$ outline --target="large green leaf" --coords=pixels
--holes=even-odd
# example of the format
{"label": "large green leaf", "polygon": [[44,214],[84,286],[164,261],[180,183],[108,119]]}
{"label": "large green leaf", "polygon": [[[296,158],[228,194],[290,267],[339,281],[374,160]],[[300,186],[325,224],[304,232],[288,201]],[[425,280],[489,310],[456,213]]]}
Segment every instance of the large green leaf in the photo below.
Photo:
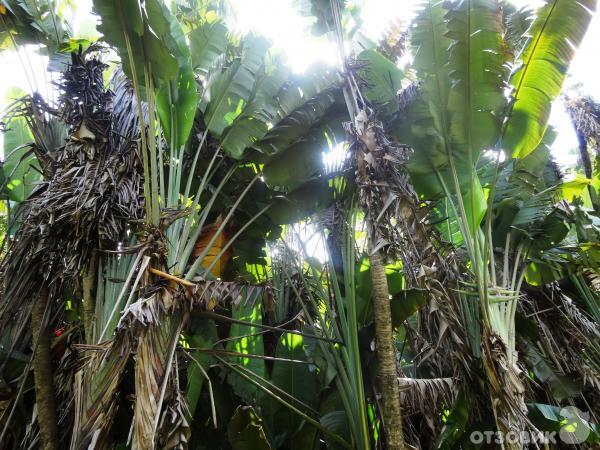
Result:
{"label": "large green leaf", "polygon": [[453,149],[449,158],[455,158],[457,167],[465,167],[470,171],[484,150],[493,147],[499,136],[501,120],[499,114],[506,102],[503,92],[505,57],[503,53],[500,8],[497,0],[466,0],[456,4],[449,3],[451,9],[447,12],[448,28],[447,37],[452,38],[448,67],[452,83],[448,99],[448,109],[451,115],[450,130]]}
{"label": "large green leaf", "polygon": [[447,153],[449,142],[449,115],[447,109],[450,80],[448,70],[448,52],[451,42],[446,36],[447,28],[444,17],[446,12],[441,2],[428,1],[422,3],[421,9],[415,20],[411,40],[415,55],[413,65],[421,82],[422,95],[415,100],[403,116],[404,122],[397,124],[393,131],[398,140],[410,144],[415,151],[409,162],[409,169],[414,182],[423,181],[414,185],[423,196],[432,196],[440,193],[442,189],[433,171],[447,166]]}
{"label": "large green leaf", "polygon": [[272,450],[264,431],[262,421],[251,406],[244,406],[240,405],[237,408],[227,427],[227,433],[229,441],[233,450]]}
{"label": "large green leaf", "polygon": [[21,202],[26,199],[31,192],[36,182],[41,179],[41,175],[39,171],[39,165],[29,146],[33,141],[33,137],[24,118],[20,117],[13,117],[6,125],[6,130],[3,135],[4,141],[4,146],[3,150],[5,159],[2,164],[2,197],[6,197],[15,202]]}
{"label": "large green leaf", "polygon": [[357,62],[359,66],[358,73],[360,78],[364,80],[366,84],[361,91],[365,97],[377,107],[379,113],[385,116],[389,116],[398,110],[398,104],[397,95],[401,88],[401,84],[404,74],[395,64],[380,53],[375,50],[365,50],[357,56]]}
{"label": "large green leaf", "polygon": [[463,227],[472,233],[476,229],[484,215],[486,208],[485,196],[476,171],[477,161],[483,151],[494,143],[499,131],[499,121],[495,114],[502,104],[501,35],[496,3],[488,0],[480,2],[447,3],[448,11],[439,3],[425,2],[416,20],[412,40],[415,50],[414,66],[422,83],[422,97],[412,104],[407,113],[408,118],[396,131],[397,138],[412,145],[415,151],[408,165],[415,188],[422,197],[431,199],[448,194],[464,206]]}
{"label": "large green leaf", "polygon": [[286,84],[278,95],[279,103],[279,109],[277,115],[277,122],[288,116],[294,111],[306,104],[312,99],[330,88],[336,87],[340,82],[340,78],[338,72],[332,70],[324,64],[315,64],[308,69],[303,75],[292,75]]}
{"label": "large green leaf", "polygon": [[44,53],[52,53],[57,50],[60,45],[69,40],[72,33],[71,25],[63,15],[64,8],[60,2],[46,2],[31,0],[3,0],[0,5],[2,8],[0,24],[0,50],[13,45],[13,40],[19,45],[31,44],[41,46],[40,51]]}
{"label": "large green leaf", "polygon": [[240,116],[234,122],[223,134],[222,144],[223,148],[228,155],[239,159],[244,155],[244,151],[258,140],[264,137],[269,128],[269,124],[274,121],[278,105],[277,94],[286,80],[287,70],[278,60],[269,61],[260,72],[254,86],[252,95]]}
{"label": "large green leaf", "polygon": [[324,169],[323,153],[338,142],[344,137],[343,122],[348,115],[345,111],[327,117],[328,121],[318,125],[291,145],[273,156],[266,162],[264,169],[265,179],[269,185],[283,187],[292,190],[308,180],[319,175]]}
{"label": "large green leaf", "polygon": [[392,326],[395,328],[399,327],[403,322],[422,307],[426,305],[428,300],[427,290],[414,288],[407,290],[403,290],[393,296],[390,302],[391,306],[391,310]]}
{"label": "large green leaf", "polygon": [[192,128],[198,101],[195,78],[191,63],[190,53],[181,27],[176,19],[159,0],[151,0],[146,2],[148,15],[156,25],[158,35],[176,57],[179,69],[176,77],[163,84],[157,93],[156,100],[157,112],[162,125],[164,134],[168,143],[177,149],[187,141]]}
{"label": "large green leaf", "polygon": [[[283,361],[274,361],[271,377],[271,382],[280,389],[299,401],[309,406],[314,405],[317,397],[317,387],[316,372],[310,370],[308,365]],[[261,406],[265,419],[275,434],[281,434],[285,429],[289,433],[288,437],[302,425],[304,419],[270,396],[265,396]],[[306,357],[303,347],[303,337],[295,334],[285,333],[279,337],[275,357],[290,360],[305,361]],[[304,406],[299,407],[304,410]]]}
{"label": "large green leaf", "polygon": [[349,181],[342,176],[334,177],[323,176],[304,183],[287,194],[274,198],[273,203],[268,212],[269,217],[277,224],[283,225],[296,222],[330,206],[335,200],[340,192],[345,190],[345,184]]}
{"label": "large green leaf", "polygon": [[255,144],[254,148],[267,155],[272,155],[283,151],[292,144],[300,139],[314,127],[323,122],[331,114],[335,112],[333,108],[337,98],[336,94],[337,92],[331,89],[326,89],[314,97],[309,99],[303,104],[278,122],[260,141]]}
{"label": "large green leaf", "polygon": [[[226,349],[233,352],[245,354],[257,355],[260,357],[264,355],[264,348],[263,339],[259,327],[237,323],[233,323],[230,329],[230,339],[227,343]],[[236,320],[247,322],[254,324],[262,324],[262,315],[260,303],[252,304],[249,300],[247,304],[241,303],[232,306],[232,317]],[[256,399],[258,392],[258,388],[253,384],[244,379],[236,373],[232,372],[229,375],[229,381],[237,395],[238,395],[247,402],[251,403]],[[232,359],[236,363],[255,373],[261,377],[266,378],[264,360],[256,358],[249,358],[240,356]]]}
{"label": "large green leaf", "polygon": [[552,405],[537,403],[527,403],[528,417],[537,428],[542,431],[558,432],[557,441],[569,444],[580,444],[586,442],[592,444],[598,444],[600,441],[600,431],[597,424],[590,421],[590,412],[580,411],[578,408],[570,406],[563,408]]}
{"label": "large green leaf", "polygon": [[224,54],[229,43],[228,38],[228,31],[225,25],[219,21],[209,22],[207,21],[191,31],[189,35],[192,64],[193,68],[206,75],[209,70],[220,56]]}
{"label": "large green leaf", "polygon": [[522,157],[528,154],[538,146],[544,135],[551,108],[551,103],[559,94],[571,60],[586,31],[591,19],[591,12],[595,10],[597,0],[550,0],[539,11],[530,31],[532,36],[520,58],[520,64],[511,76],[511,83],[514,88],[513,96],[515,100],[504,135],[504,146],[516,157]]}
{"label": "large green leaf", "polygon": [[[213,358],[209,353],[201,351],[193,352],[194,360],[190,361],[187,372],[187,387],[186,392],[190,415],[192,418],[198,405],[198,401],[205,381],[205,377],[198,364],[202,365],[205,372],[207,372]],[[186,340],[192,348],[212,349],[214,344],[218,339],[216,327],[214,321],[206,319],[200,320],[194,319],[189,330],[189,334],[186,338]]]}
{"label": "large green leaf", "polygon": [[97,29],[103,35],[103,39],[116,49],[122,62],[125,73],[132,79],[132,65],[134,65],[139,85],[145,85],[143,74],[145,64],[149,65],[157,86],[162,82],[174,79],[178,72],[178,64],[177,59],[165,41],[158,37],[163,34],[170,21],[157,11],[162,8],[154,8],[159,0],[152,2],[149,7],[150,15],[143,10],[138,0],[93,0],[94,13],[101,17]]}
{"label": "large green leaf", "polygon": [[465,432],[467,423],[469,416],[469,404],[463,390],[461,390],[458,395],[450,412],[438,437],[436,448],[440,449],[449,450],[455,448],[460,439]]}
{"label": "large green leaf", "polygon": [[269,44],[265,39],[249,35],[244,41],[240,58],[233,61],[224,71],[217,67],[213,68],[209,74],[200,104],[200,108],[204,115],[204,121],[208,129],[213,133],[220,136],[226,128],[230,126],[241,113],[252,96],[256,80],[265,63],[265,57]]}

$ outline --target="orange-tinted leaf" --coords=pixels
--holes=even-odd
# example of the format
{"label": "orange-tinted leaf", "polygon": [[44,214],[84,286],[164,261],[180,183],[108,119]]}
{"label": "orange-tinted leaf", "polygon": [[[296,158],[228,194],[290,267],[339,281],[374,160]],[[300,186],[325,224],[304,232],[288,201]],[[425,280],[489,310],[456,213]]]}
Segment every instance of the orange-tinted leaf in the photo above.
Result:
{"label": "orange-tinted leaf", "polygon": [[[215,240],[203,259],[201,263],[202,267],[209,268],[215,259],[230,240],[232,235],[232,231],[230,226],[226,226]],[[203,228],[196,243],[193,254],[196,257],[200,256],[205,250],[212,240],[222,223],[222,218],[220,215],[213,224],[208,225]],[[210,271],[212,275],[218,278],[222,276],[225,269],[232,256],[232,249],[230,246],[221,256],[217,262],[215,263]]]}

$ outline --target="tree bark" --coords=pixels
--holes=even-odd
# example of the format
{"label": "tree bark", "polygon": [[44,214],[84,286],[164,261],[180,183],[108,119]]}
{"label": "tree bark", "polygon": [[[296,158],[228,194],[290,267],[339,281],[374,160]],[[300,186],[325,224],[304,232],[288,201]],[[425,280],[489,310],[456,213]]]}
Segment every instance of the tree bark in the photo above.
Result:
{"label": "tree bark", "polygon": [[32,335],[34,352],[32,364],[34,372],[35,392],[37,407],[37,412],[43,450],[58,450],[58,426],[51,353],[51,339],[50,332],[45,315],[49,299],[47,288],[42,288],[39,295],[32,308],[31,319]]}
{"label": "tree bark", "polygon": [[578,147],[581,161],[584,171],[586,178],[592,178],[593,170],[591,161],[590,156],[587,149],[587,143],[585,135],[576,128],[576,134],[578,142]]}
{"label": "tree bark", "polygon": [[[378,250],[374,250],[376,245],[376,228],[373,222],[372,212],[369,212],[368,196],[363,193],[361,203],[366,215],[369,250],[370,267],[373,289],[372,295],[373,299],[374,322],[376,331],[377,353],[379,364],[379,375],[383,400],[383,418],[387,450],[398,450],[406,448],[403,434],[399,384],[391,316],[391,309],[387,279],[381,256]],[[357,135],[365,148],[359,148],[357,152],[357,172],[359,183],[366,186],[372,183],[367,172],[365,157],[365,150],[374,152],[376,143],[373,135],[370,135],[362,129]]]}
{"label": "tree bark", "polygon": [[94,251],[91,256],[89,265],[83,277],[82,282],[84,318],[84,329],[86,341],[90,344],[94,343],[94,335],[95,314],[96,304],[95,300],[96,296],[97,274],[97,263],[98,257],[96,251]]}
{"label": "tree bark", "polygon": [[387,279],[379,251],[370,253],[370,267],[373,289],[373,301],[374,321],[376,330],[377,352],[379,363],[379,376],[383,401],[383,415],[384,427],[387,445],[387,450],[398,450],[406,448],[403,436],[399,386],[391,318],[391,309]]}

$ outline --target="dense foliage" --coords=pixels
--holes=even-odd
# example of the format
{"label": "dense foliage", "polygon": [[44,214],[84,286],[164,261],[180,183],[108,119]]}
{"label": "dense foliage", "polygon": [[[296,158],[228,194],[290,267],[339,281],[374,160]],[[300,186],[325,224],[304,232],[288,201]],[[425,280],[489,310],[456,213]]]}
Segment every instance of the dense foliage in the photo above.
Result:
{"label": "dense foliage", "polygon": [[[238,34],[228,29],[228,1],[93,0],[101,39],[95,43],[73,36],[61,13],[64,2],[0,1],[1,49],[34,44],[48,59],[59,94],[56,99],[11,90],[12,104],[3,116],[4,160],[0,168],[2,232],[0,319],[0,448],[89,449],[119,448],[152,449],[488,448],[476,438],[493,431],[504,437],[554,433],[552,448],[599,445],[600,400],[600,106],[590,98],[561,93],[569,64],[596,8],[595,0],[549,0],[536,12],[496,0],[422,1],[409,28],[393,27],[379,43],[362,36],[358,5],[334,0],[296,0],[299,13],[314,16],[312,32],[337,43],[342,65],[312,67],[302,76],[291,72],[263,36]],[[552,104],[564,100],[577,132],[581,165],[576,176],[566,179],[549,152],[556,133],[547,125]],[[523,438],[496,442],[499,448],[525,448]],[[334,164],[323,164],[324,150],[342,154]],[[397,61],[411,53],[411,64],[402,71]]]}

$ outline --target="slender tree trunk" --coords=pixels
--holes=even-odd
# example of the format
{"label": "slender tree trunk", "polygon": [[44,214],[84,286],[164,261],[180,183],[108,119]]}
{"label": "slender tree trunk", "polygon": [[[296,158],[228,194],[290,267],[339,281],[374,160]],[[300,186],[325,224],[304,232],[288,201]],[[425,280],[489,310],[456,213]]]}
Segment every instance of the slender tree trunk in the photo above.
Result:
{"label": "slender tree trunk", "polygon": [[32,308],[31,321],[33,345],[35,349],[32,362],[34,374],[38,421],[40,429],[42,446],[42,450],[58,450],[58,436],[57,415],[53,377],[51,353],[51,340],[50,331],[44,316],[46,311],[49,299],[47,287],[42,289]]}
{"label": "slender tree trunk", "polygon": [[[387,450],[397,450],[406,448],[403,434],[399,384],[391,316],[391,310],[389,290],[384,266],[379,251],[373,251],[376,247],[376,228],[372,222],[373,218],[369,213],[368,196],[363,195],[361,201],[363,209],[366,215],[369,249],[370,268],[373,288],[372,296],[373,300],[374,322],[376,331],[377,351],[379,363],[379,375],[383,400],[383,418]],[[357,152],[357,172],[359,183],[365,186],[376,180],[370,180],[366,167],[365,158],[365,151],[375,151],[375,140],[363,134],[358,134],[364,148],[359,148]]]}
{"label": "slender tree trunk", "polygon": [[593,173],[591,160],[587,148],[587,144],[585,136],[578,130],[576,130],[576,134],[578,141],[578,147],[581,161],[584,171],[586,178],[592,178]]}
{"label": "slender tree trunk", "polygon": [[376,330],[377,352],[379,363],[379,376],[383,401],[383,417],[387,446],[387,450],[396,450],[405,448],[402,426],[402,419],[399,386],[391,318],[391,310],[387,280],[384,267],[379,252],[376,251],[370,254],[370,266],[373,289],[373,301],[374,321]]}
{"label": "slender tree trunk", "polygon": [[91,256],[89,265],[85,274],[82,280],[84,318],[84,329],[86,341],[91,344],[94,343],[94,338],[93,334],[94,330],[96,302],[95,303],[97,278],[97,264],[98,256],[96,251],[94,251]]}

